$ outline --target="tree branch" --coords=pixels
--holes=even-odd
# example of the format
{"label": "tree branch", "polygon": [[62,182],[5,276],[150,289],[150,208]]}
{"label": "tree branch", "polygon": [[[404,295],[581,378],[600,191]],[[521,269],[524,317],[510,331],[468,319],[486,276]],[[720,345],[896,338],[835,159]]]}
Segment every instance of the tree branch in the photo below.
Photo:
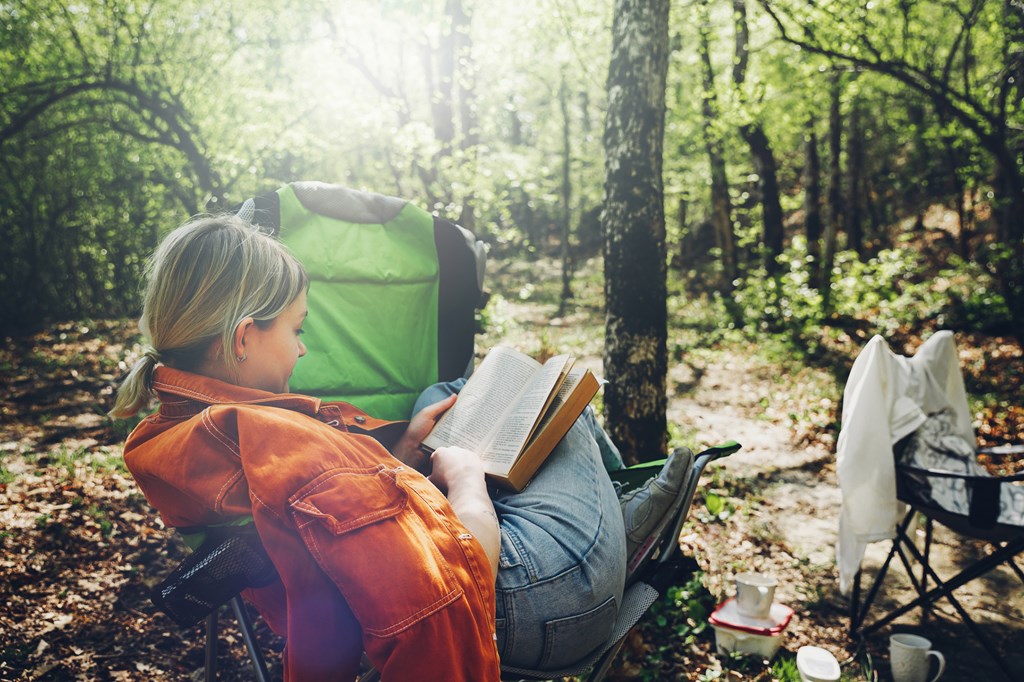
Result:
{"label": "tree branch", "polygon": [[1005,122],[974,99],[956,91],[948,84],[900,59],[884,58],[878,55],[872,60],[848,54],[805,39],[798,38],[791,35],[778,11],[774,8],[772,0],[759,0],[762,6],[776,25],[783,40],[809,52],[890,76],[932,100],[937,106],[946,108],[954,117],[975,134],[984,145],[991,150],[1000,145],[998,131],[1005,127]]}

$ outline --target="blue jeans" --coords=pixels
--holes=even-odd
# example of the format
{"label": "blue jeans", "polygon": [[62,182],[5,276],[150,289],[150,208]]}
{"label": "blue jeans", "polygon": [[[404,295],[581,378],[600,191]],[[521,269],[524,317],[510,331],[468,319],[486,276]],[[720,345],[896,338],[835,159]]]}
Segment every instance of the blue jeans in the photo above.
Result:
{"label": "blue jeans", "polygon": [[[620,456],[588,408],[551,454],[529,485],[520,493],[494,488],[490,494],[500,523],[501,543],[497,581],[496,629],[502,665],[538,670],[557,670],[577,663],[604,643],[610,635],[621,602],[626,572],[625,535],[619,501],[606,471],[624,467]],[[429,387],[418,400],[413,413],[461,389],[464,380]]]}

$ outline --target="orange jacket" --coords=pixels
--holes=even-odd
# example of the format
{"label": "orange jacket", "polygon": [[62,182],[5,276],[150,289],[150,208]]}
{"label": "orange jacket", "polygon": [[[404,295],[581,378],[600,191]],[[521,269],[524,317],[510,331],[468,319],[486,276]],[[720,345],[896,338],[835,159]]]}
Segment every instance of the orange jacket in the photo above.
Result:
{"label": "orange jacket", "polygon": [[286,637],[285,678],[291,681],[353,679],[363,648],[385,680],[498,680],[500,676],[494,633],[495,593],[487,558],[480,544],[465,529],[442,494],[419,473],[399,463],[380,443],[394,443],[406,424],[372,419],[349,405],[293,394],[275,395],[160,366],[153,381],[161,403],[157,413],[144,419],[127,439],[124,459],[135,480],[169,527],[218,524],[251,513],[260,536],[281,577],[281,582],[246,594],[276,632]]}

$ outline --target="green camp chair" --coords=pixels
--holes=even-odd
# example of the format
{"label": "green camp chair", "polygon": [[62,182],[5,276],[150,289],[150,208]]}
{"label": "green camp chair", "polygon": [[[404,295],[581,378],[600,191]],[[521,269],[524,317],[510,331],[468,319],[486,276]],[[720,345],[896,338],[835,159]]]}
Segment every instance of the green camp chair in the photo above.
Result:
{"label": "green camp chair", "polygon": [[[469,232],[399,199],[313,182],[300,182],[242,203],[236,213],[278,236],[304,264],[311,276],[305,342],[309,351],[292,376],[290,386],[294,391],[354,404],[375,417],[408,419],[414,401],[426,386],[467,375],[472,368],[477,305],[481,303],[485,251]],[[268,584],[276,575],[255,533],[235,527],[192,529],[195,551],[153,591],[153,601],[180,625],[191,625],[207,618],[206,680],[216,680],[217,613],[220,605],[231,603],[259,682],[269,679],[246,607],[239,594],[243,588]],[[696,564],[679,554],[678,537],[705,465],[740,448],[732,442],[702,452],[691,461],[690,474],[671,509],[629,566],[629,582],[611,638],[587,660],[557,675],[587,674],[590,681],[603,678],[627,635],[666,587],[684,582]],[[663,462],[653,462],[615,473],[627,490],[657,473]],[[502,672],[507,679],[552,679],[554,673],[506,668]],[[368,682],[378,678],[370,667],[360,680]]]}

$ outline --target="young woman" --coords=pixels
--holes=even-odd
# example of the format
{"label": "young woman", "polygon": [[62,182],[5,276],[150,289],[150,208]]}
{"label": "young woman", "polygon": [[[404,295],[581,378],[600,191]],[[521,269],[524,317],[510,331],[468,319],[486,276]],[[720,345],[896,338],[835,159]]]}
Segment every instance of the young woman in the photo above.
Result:
{"label": "young woman", "polygon": [[681,472],[666,472],[622,510],[601,459],[611,449],[591,414],[576,423],[523,493],[489,492],[477,456],[459,448],[441,448],[425,462],[418,447],[438,416],[456,400],[449,385],[429,388],[418,404],[424,406],[407,422],[378,421],[349,405],[288,393],[289,375],[306,350],[301,339],[308,281],[302,266],[275,240],[234,215],[196,219],[169,234],[150,262],[141,326],[151,345],[121,386],[112,416],[132,416],[154,397],[160,408],[141,422],[126,441],[125,463],[168,527],[224,525],[250,516],[282,581],[246,594],[274,630],[286,638],[285,675],[288,680],[352,679],[363,650],[386,679],[498,680],[498,661],[516,667],[552,670],[575,663],[604,643],[614,622],[624,585],[627,541],[622,514],[630,518],[631,542],[653,518]]}

